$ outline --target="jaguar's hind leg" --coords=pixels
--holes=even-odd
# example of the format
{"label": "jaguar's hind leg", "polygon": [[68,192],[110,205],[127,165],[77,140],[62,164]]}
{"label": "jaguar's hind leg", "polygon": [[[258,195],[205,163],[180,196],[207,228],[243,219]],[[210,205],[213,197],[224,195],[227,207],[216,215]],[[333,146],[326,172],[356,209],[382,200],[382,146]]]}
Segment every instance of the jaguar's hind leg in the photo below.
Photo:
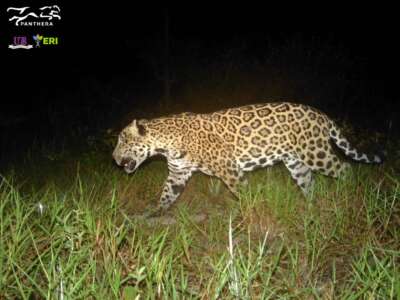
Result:
{"label": "jaguar's hind leg", "polygon": [[293,158],[284,158],[283,161],[286,167],[290,172],[293,179],[294,179],[305,195],[308,195],[312,189],[313,183],[312,173],[311,169],[307,166],[301,161],[297,159]]}

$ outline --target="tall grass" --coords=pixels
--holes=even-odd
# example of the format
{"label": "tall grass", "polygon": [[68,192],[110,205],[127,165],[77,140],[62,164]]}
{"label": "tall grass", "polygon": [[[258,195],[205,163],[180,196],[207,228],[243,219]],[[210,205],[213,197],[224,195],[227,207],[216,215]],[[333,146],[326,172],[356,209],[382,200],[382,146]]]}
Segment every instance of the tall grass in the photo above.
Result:
{"label": "tall grass", "polygon": [[[394,299],[400,295],[399,272],[400,245],[399,222],[399,180],[382,169],[378,178],[376,168],[366,166],[356,167],[349,177],[335,181],[324,177],[317,177],[313,199],[304,199],[282,167],[257,171],[249,175],[249,185],[243,188],[240,199],[233,199],[224,186],[218,187],[205,176],[194,176],[176,206],[167,214],[176,221],[167,225],[161,222],[150,223],[135,216],[148,202],[155,201],[165,175],[165,164],[155,161],[146,165],[130,178],[108,163],[97,163],[97,167],[86,168],[82,165],[69,175],[69,181],[50,181],[28,187],[11,174],[2,178],[0,189],[0,298],[83,299],[266,299],[289,298],[346,299]],[[151,181],[145,181],[154,173],[162,174]],[[199,214],[205,215],[206,219],[196,220]],[[154,192],[143,193],[142,186]]]}

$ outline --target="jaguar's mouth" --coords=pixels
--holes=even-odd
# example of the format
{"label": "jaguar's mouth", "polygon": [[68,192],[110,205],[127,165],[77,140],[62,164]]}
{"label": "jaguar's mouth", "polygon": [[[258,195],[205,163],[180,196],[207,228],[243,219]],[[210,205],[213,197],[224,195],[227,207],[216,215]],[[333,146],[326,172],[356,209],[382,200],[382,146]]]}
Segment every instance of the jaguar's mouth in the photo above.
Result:
{"label": "jaguar's mouth", "polygon": [[128,162],[123,164],[124,169],[126,173],[130,173],[134,172],[136,166],[136,162],[133,160],[132,160]]}
{"label": "jaguar's mouth", "polygon": [[128,158],[123,158],[118,164],[118,165],[123,167],[126,173],[131,173],[135,170],[136,166],[136,161],[132,159]]}

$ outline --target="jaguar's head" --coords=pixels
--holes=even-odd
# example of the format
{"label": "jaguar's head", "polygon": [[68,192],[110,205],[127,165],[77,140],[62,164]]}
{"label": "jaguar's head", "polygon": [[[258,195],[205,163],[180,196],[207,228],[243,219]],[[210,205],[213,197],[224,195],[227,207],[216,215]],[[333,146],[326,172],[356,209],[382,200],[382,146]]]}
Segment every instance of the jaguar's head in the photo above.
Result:
{"label": "jaguar's head", "polygon": [[151,146],[147,143],[146,129],[144,125],[145,121],[143,120],[134,120],[131,124],[124,128],[119,135],[117,144],[112,154],[114,159],[118,165],[124,167],[124,169],[127,173],[131,173],[135,171],[139,165],[145,161],[150,155],[151,151]]}

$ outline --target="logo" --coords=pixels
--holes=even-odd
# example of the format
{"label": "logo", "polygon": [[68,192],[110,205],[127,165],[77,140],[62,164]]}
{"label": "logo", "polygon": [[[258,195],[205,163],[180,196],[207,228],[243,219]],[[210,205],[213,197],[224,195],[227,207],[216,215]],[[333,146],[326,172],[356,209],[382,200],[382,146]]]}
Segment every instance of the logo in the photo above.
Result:
{"label": "logo", "polygon": [[58,45],[58,37],[45,37],[41,35],[37,34],[33,36],[33,40],[36,42],[36,46],[34,47],[38,48],[42,45],[41,44],[46,46],[49,45]]}
{"label": "logo", "polygon": [[13,44],[9,45],[9,48],[12,49],[31,49],[33,46],[29,44],[28,45],[27,37],[25,36],[15,36],[13,39]]}
{"label": "logo", "polygon": [[14,21],[16,26],[54,26],[54,21],[61,20],[60,11],[61,11],[60,7],[56,5],[51,6],[44,6],[36,10],[33,9],[28,6],[24,7],[8,7],[7,11],[11,16],[9,19],[10,23]]}
{"label": "logo", "polygon": [[[41,46],[55,46],[59,44],[59,38],[54,36],[44,36],[39,34],[35,34],[37,35],[32,36],[33,40],[35,43],[35,48],[41,48]],[[9,45],[9,47],[7,48],[14,49],[29,49],[33,48],[33,45],[29,44],[28,41],[28,37],[26,36],[17,36],[13,37],[13,44]]]}
{"label": "logo", "polygon": [[40,36],[38,33],[36,36],[34,34],[33,38],[36,43],[36,46],[34,47],[39,48],[40,46],[40,42],[42,41],[43,37],[44,36]]}

